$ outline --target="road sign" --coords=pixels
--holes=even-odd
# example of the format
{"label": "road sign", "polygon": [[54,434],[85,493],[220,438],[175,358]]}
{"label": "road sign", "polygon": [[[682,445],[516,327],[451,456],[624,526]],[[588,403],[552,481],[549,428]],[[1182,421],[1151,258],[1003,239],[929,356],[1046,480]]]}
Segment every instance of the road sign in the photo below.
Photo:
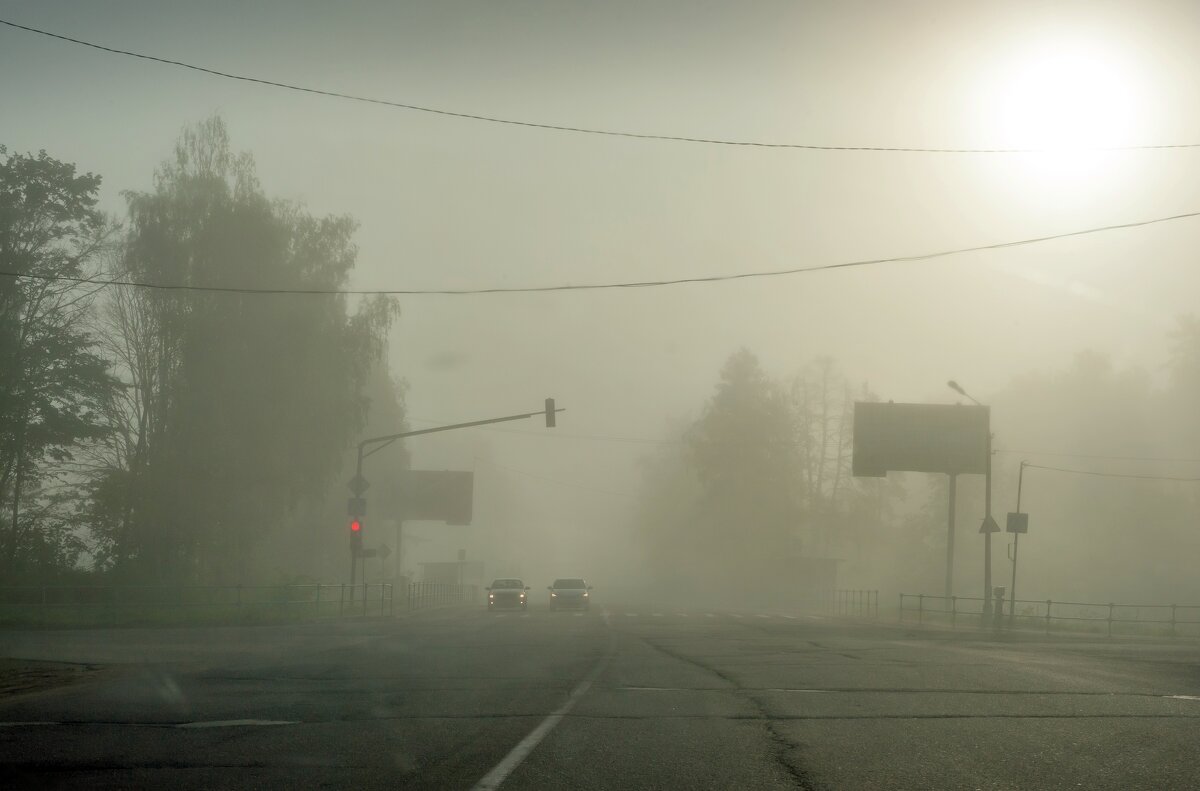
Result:
{"label": "road sign", "polygon": [[1006,532],[1013,533],[1023,534],[1028,532],[1028,514],[1024,513],[1008,512],[1007,519]]}
{"label": "road sign", "polygon": [[381,545],[376,552],[377,556],[382,559],[386,559],[390,555],[391,551],[387,545]]}
{"label": "road sign", "polygon": [[361,497],[370,486],[369,482],[360,474],[356,474],[348,483],[348,487],[356,496]]}
{"label": "road sign", "polygon": [[357,497],[353,498],[348,498],[347,505],[347,515],[354,517],[362,517],[367,515],[366,505],[367,503],[366,498]]}
{"label": "road sign", "polygon": [[458,549],[458,561],[462,562],[466,560],[467,553],[465,549]]}
{"label": "road sign", "polygon": [[1001,529],[995,519],[989,514],[983,521],[980,528],[979,533],[992,533],[999,532]]}

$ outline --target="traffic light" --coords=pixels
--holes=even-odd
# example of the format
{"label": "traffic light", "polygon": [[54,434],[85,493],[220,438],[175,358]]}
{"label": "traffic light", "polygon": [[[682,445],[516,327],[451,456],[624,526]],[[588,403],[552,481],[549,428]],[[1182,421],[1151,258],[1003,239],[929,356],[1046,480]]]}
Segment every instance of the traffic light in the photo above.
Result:
{"label": "traffic light", "polygon": [[350,527],[351,545],[352,553],[356,556],[362,552],[363,546],[363,534],[362,523],[358,518],[351,520]]}
{"label": "traffic light", "polygon": [[556,426],[555,405],[555,401],[552,397],[545,399],[545,419],[547,428],[552,428]]}

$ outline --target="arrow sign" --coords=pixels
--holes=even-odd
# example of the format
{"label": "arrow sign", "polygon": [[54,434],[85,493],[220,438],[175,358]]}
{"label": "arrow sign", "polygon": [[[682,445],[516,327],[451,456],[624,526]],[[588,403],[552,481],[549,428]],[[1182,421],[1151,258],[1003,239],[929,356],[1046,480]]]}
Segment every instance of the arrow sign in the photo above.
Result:
{"label": "arrow sign", "polygon": [[349,488],[357,497],[361,497],[370,486],[369,482],[360,474],[356,474],[348,483]]}
{"label": "arrow sign", "polygon": [[979,533],[991,533],[1000,532],[1001,529],[998,524],[992,516],[988,515],[984,520],[980,528]]}

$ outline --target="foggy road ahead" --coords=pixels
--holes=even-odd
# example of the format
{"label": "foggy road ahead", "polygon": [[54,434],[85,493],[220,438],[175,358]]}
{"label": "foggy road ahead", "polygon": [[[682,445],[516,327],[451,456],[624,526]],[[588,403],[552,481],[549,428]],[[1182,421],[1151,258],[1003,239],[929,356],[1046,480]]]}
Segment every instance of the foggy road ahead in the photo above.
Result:
{"label": "foggy road ahead", "polygon": [[1200,788],[1200,676],[1196,643],[1025,638],[998,642],[987,636],[910,631],[889,625],[850,624],[772,612],[727,612],[612,604],[586,613],[488,613],[474,609],[441,610],[401,619],[266,628],[0,634],[0,653],[21,658],[106,662],[89,680],[67,687],[0,700],[0,763],[10,787],[165,788],[473,788],[539,789],[706,788],[995,788]]}

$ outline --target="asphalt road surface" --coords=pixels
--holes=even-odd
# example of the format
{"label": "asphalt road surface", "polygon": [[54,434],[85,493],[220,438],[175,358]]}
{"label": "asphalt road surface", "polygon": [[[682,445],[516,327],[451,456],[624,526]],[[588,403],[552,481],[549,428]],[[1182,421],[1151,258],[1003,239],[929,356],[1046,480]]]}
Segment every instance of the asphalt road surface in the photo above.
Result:
{"label": "asphalt road surface", "polygon": [[398,619],[325,622],[300,626],[0,633],[0,658],[55,661],[78,670],[50,688],[20,686],[0,698],[0,777],[5,788],[305,789],[309,788],[560,789],[1200,789],[1200,643],[1194,640],[1004,637],[845,622],[773,612],[722,612],[611,604],[586,612],[492,613],[466,608],[436,610]]}

